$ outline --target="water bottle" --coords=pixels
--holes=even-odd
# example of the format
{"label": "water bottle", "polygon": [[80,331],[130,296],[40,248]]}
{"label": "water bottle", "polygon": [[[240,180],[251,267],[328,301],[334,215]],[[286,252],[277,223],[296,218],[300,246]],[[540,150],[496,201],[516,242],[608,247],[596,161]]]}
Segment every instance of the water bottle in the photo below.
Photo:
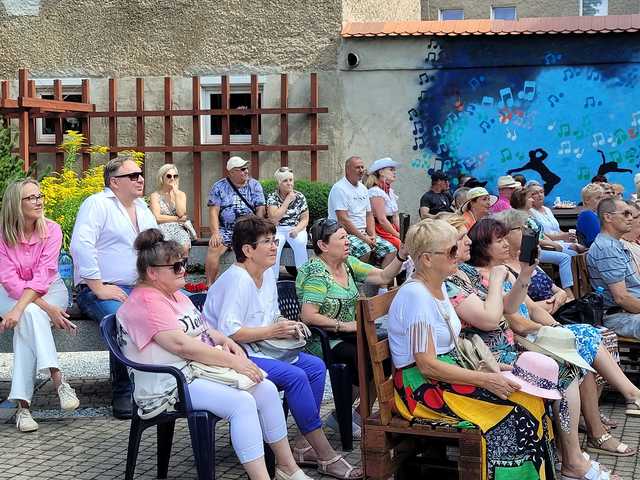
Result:
{"label": "water bottle", "polygon": [[595,319],[595,324],[600,325],[602,324],[603,317],[605,312],[604,299],[605,290],[603,286],[598,286],[595,291],[596,299],[593,306]]}
{"label": "water bottle", "polygon": [[62,250],[59,257],[58,264],[58,268],[59,274],[64,283],[67,288],[68,292],[68,307],[72,306],[73,300],[74,279],[73,272],[73,261],[71,256],[66,251]]}

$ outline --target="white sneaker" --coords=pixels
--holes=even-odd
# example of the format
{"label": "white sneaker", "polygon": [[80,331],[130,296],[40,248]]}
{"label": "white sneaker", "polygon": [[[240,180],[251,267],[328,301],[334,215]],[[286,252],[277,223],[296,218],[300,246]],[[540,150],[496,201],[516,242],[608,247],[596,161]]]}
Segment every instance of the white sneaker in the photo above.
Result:
{"label": "white sneaker", "polygon": [[30,432],[38,430],[38,425],[32,417],[30,412],[28,408],[18,407],[16,415],[16,425],[17,429],[21,432]]}
{"label": "white sneaker", "polygon": [[58,387],[57,391],[60,401],[61,408],[64,410],[69,411],[77,409],[79,406],[79,401],[77,397],[73,388],[66,382],[62,381],[61,385]]}

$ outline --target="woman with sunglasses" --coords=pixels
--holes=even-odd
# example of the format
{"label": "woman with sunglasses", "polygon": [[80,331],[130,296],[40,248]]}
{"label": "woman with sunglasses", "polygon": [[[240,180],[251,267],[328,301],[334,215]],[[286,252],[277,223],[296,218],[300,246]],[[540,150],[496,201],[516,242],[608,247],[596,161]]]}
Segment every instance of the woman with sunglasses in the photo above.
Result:
{"label": "woman with sunglasses", "polygon": [[293,171],[287,167],[280,167],[274,174],[277,184],[276,190],[267,197],[267,215],[276,225],[276,237],[279,241],[277,248],[276,262],[273,267],[275,279],[278,279],[280,271],[280,257],[285,244],[287,243],[292,247],[296,268],[308,261],[307,246],[307,228],[309,220],[309,210],[305,196],[299,191],[294,190],[294,180]]}
{"label": "woman with sunglasses", "polygon": [[177,168],[174,164],[165,164],[158,170],[157,177],[157,190],[150,194],[150,208],[158,223],[158,227],[163,233],[168,240],[174,240],[184,247],[185,255],[188,255],[191,245],[191,236],[189,228],[193,230],[187,214],[187,198],[185,193],[179,189],[179,176]]}
{"label": "woman with sunglasses", "polygon": [[[332,358],[338,363],[346,363],[353,373],[354,401],[357,397],[358,389],[355,312],[359,295],[358,284],[364,282],[380,286],[389,285],[400,271],[408,257],[405,247],[401,246],[394,259],[382,270],[349,255],[349,242],[346,230],[333,219],[320,219],[314,223],[310,230],[315,256],[298,270],[296,288],[301,307],[301,318],[306,324],[322,328],[334,334],[336,338],[331,340]],[[320,340],[316,338],[306,346],[310,352],[320,357],[322,353]],[[354,437],[359,438],[360,428],[357,422],[353,425]],[[337,427],[334,415],[328,421],[329,425]]]}
{"label": "woman with sunglasses", "polygon": [[9,184],[4,193],[0,218],[0,334],[13,328],[13,375],[8,399],[17,402],[16,427],[21,432],[36,431],[38,427],[29,410],[34,390],[34,381],[38,372],[45,372],[50,375],[60,400],[61,408],[65,410],[74,410],[80,405],[74,391],[64,379],[59,367],[56,348],[50,326],[75,334],[75,325],[69,321],[66,309],[68,302],[68,291],[58,272],[58,258],[62,242],[62,231],[58,224],[44,217],[44,199],[37,180],[27,179]]}
{"label": "woman with sunglasses", "polygon": [[[136,240],[138,283],[117,313],[118,331],[124,356],[136,362],[144,364],[175,366],[185,372],[189,361],[196,361],[213,366],[227,367],[247,376],[258,385],[248,390],[241,390],[203,378],[194,378],[187,374],[188,388],[194,410],[206,410],[229,421],[232,446],[251,480],[268,480],[269,476],[264,459],[263,440],[271,446],[276,458],[276,480],[309,480],[295,463],[287,438],[287,428],[277,389],[245,354],[243,349],[219,331],[208,327],[196,307],[180,290],[185,284],[185,261],[183,247],[173,240],[166,240],[157,228],[140,233]],[[178,400],[175,379],[167,375],[132,370],[135,388],[133,395],[142,418],[151,418],[169,409]]]}
{"label": "woman with sunglasses", "polygon": [[552,453],[548,447],[550,432],[538,426],[547,421],[544,405],[541,399],[519,391],[520,385],[499,373],[482,372],[466,369],[462,366],[456,348],[456,338],[461,328],[461,323],[447,295],[444,280],[458,270],[456,256],[460,243],[457,230],[443,220],[426,219],[408,229],[406,243],[416,268],[411,280],[400,288],[391,305],[389,312],[389,344],[394,365],[395,406],[402,416],[413,423],[425,423],[440,422],[459,427],[478,425],[486,447],[483,454],[483,478],[497,479],[499,470],[506,476],[522,474],[522,469],[526,464],[529,478],[544,478],[544,469],[554,462]]}
{"label": "woman with sunglasses", "polygon": [[298,465],[317,466],[320,473],[344,480],[362,478],[362,471],[352,465],[331,447],[322,429],[320,410],[325,385],[326,369],[321,359],[303,352],[291,355],[284,351],[280,353],[262,346],[260,341],[271,340],[277,344],[278,339],[299,339],[300,323],[280,316],[276,281],[272,268],[275,261],[278,241],[275,225],[269,220],[251,215],[239,219],[235,222],[232,241],[236,262],[220,276],[209,289],[203,311],[206,322],[244,347],[252,361],[266,372],[270,380],[280,389],[284,391],[285,400],[302,434],[296,438],[294,452]]}

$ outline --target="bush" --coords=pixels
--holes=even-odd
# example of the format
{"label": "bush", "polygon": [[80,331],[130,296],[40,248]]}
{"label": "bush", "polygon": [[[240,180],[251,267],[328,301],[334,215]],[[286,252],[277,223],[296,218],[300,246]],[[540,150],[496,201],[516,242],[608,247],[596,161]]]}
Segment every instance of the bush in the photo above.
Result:
{"label": "bush", "polygon": [[[331,187],[331,185],[326,183],[306,180],[295,180],[295,190],[299,191],[305,195],[309,208],[310,218],[309,225],[312,225],[314,221],[327,216],[328,198]],[[277,185],[275,180],[264,180],[259,183],[261,183],[265,194],[265,198],[276,189]]]}

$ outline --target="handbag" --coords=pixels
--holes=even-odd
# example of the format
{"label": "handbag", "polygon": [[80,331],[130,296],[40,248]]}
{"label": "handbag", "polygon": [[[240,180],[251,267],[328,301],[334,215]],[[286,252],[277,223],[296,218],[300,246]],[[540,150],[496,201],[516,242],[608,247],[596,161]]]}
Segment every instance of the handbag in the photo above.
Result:
{"label": "handbag", "polygon": [[192,220],[187,220],[181,224],[182,228],[184,228],[187,232],[192,240],[196,240],[198,238],[194,227],[191,221]]}
{"label": "handbag", "polygon": [[[200,378],[230,386],[242,390],[246,390],[256,385],[254,381],[245,375],[238,372],[228,367],[224,367],[207,365],[203,363],[195,361],[191,361],[187,364],[194,378]],[[261,369],[263,377],[267,378],[267,373]],[[220,350],[223,348],[220,345],[213,347]]]}
{"label": "handbag", "polygon": [[601,325],[604,315],[605,310],[604,305],[604,301],[603,296],[595,292],[592,292],[578,299],[568,302],[560,307],[553,316],[560,324],[578,324]]}
{"label": "handbag", "polygon": [[[248,345],[254,353],[259,353],[267,356],[273,359],[283,361],[287,363],[291,363],[297,359],[298,355],[306,345],[306,340],[311,337],[311,332],[307,326],[301,322],[296,322],[296,338],[276,339],[266,339],[250,343]],[[275,323],[284,320],[289,320],[284,317],[280,316],[275,321]]]}

